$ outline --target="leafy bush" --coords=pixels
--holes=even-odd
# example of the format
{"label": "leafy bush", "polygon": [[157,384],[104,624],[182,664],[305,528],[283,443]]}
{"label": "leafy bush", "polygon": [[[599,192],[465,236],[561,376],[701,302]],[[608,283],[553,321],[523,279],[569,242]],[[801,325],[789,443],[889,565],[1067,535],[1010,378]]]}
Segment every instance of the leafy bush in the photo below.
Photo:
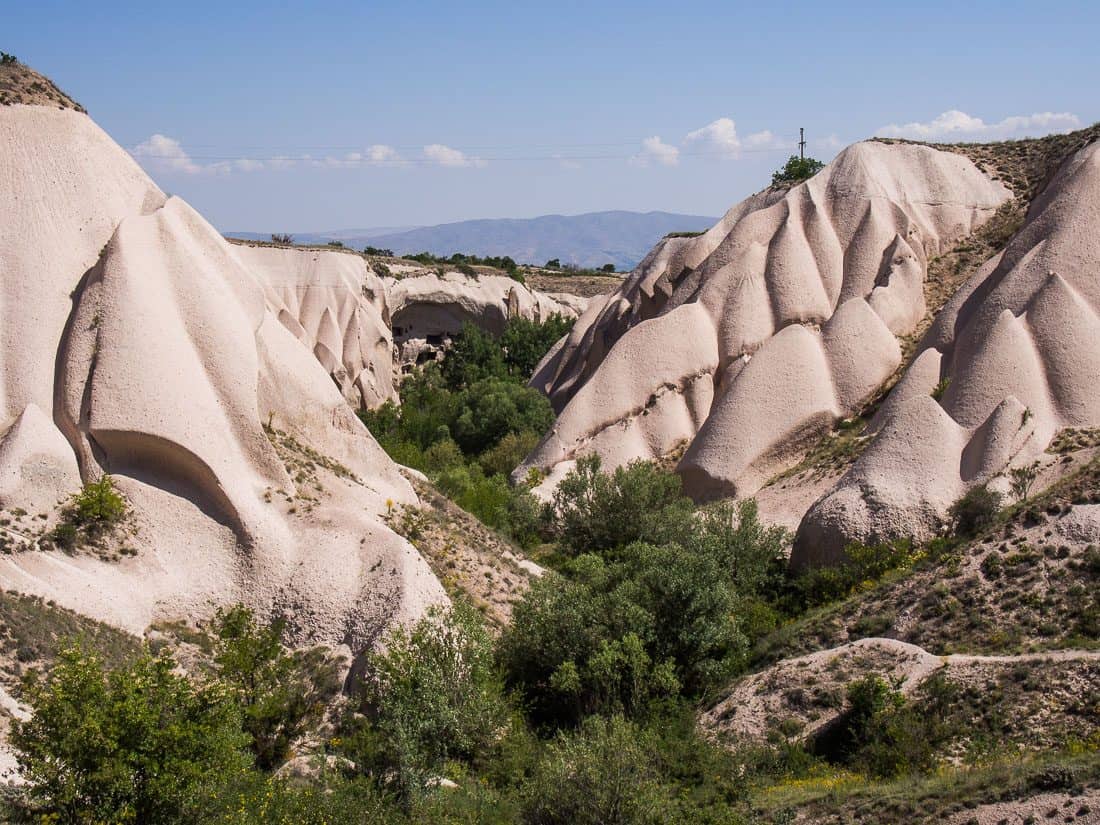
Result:
{"label": "leafy bush", "polygon": [[289,755],[291,744],[319,719],[325,705],[339,690],[338,665],[323,650],[301,651],[292,655],[285,652],[281,644],[285,622],[279,619],[266,626],[259,625],[251,609],[238,605],[227,610],[219,609],[213,622],[216,633],[215,670],[221,682],[229,688],[241,711],[243,728],[249,735],[258,768],[269,770],[281,764]]}
{"label": "leafy bush", "polygon": [[383,771],[403,795],[414,796],[424,791],[449,758],[473,758],[487,748],[506,726],[510,715],[493,662],[492,642],[473,609],[458,603],[450,611],[433,610],[410,630],[396,628],[385,641],[384,651],[371,656],[362,695],[362,708],[374,725],[357,725],[352,745],[357,763]]}
{"label": "leafy bush", "polygon": [[694,506],[682,492],[681,481],[676,474],[661,470],[654,463],[637,461],[608,473],[601,472],[601,460],[597,454],[580,458],[555,491],[547,516],[564,553],[575,554],[586,552],[604,552],[640,540],[661,544],[673,539],[689,528]]}
{"label": "leafy bush", "polygon": [[510,319],[501,335],[496,337],[468,321],[453,339],[441,366],[441,372],[446,385],[450,390],[459,390],[488,378],[508,378],[519,383],[526,382],[538,364],[556,342],[570,331],[574,321],[555,314],[544,321],[538,322],[519,317]]}
{"label": "leafy bush", "polygon": [[736,619],[737,600],[727,577],[713,559],[675,544],[660,546],[637,543],[622,549],[613,563],[592,555],[581,556],[566,567],[566,576],[549,573],[536,582],[513,610],[513,617],[499,644],[501,662],[509,685],[521,691],[537,723],[573,723],[591,713],[619,713],[640,717],[655,699],[678,694],[682,688],[692,696],[732,674],[748,646]]}
{"label": "leafy bush", "polygon": [[1011,481],[1011,490],[1017,502],[1021,502],[1027,499],[1038,474],[1039,461],[1034,461],[1028,465],[1011,468],[1009,474]]}
{"label": "leafy bush", "polygon": [[504,362],[508,372],[513,376],[525,381],[533,374],[536,367],[558,340],[570,332],[574,323],[574,319],[568,319],[556,313],[540,323],[520,317],[510,319],[500,339],[500,343],[504,351]]}
{"label": "leafy bush", "polygon": [[[448,257],[437,256],[427,251],[403,256],[409,259],[425,264],[450,264],[462,272],[473,275],[477,274],[473,266],[485,266],[502,270],[512,278],[520,283],[524,283],[524,278],[515,260],[508,256],[489,256],[483,257],[471,254],[455,253]],[[389,252],[388,249],[381,252]]]}
{"label": "leafy bush", "polygon": [[961,498],[949,508],[948,512],[958,533],[967,536],[973,536],[992,525],[1002,506],[1003,497],[1001,493],[990,489],[984,484],[971,489]]}
{"label": "leafy bush", "polygon": [[575,733],[563,735],[548,748],[525,789],[522,818],[526,825],[635,825],[667,822],[672,794],[661,782],[652,756],[650,742],[643,730],[620,717],[590,719]]}
{"label": "leafy bush", "polygon": [[930,698],[926,707],[920,707],[875,674],[870,674],[848,685],[849,709],[845,715],[842,742],[844,759],[852,766],[874,776],[886,778],[933,769],[935,762],[935,748],[948,736],[943,715],[955,692],[953,686],[941,677],[934,677],[921,690]]}
{"label": "leafy bush", "polygon": [[441,365],[440,370],[447,389],[457,391],[488,378],[501,378],[507,374],[502,346],[495,337],[470,322],[465,322],[458,335],[454,336]]}
{"label": "leafy bush", "polygon": [[466,454],[477,454],[494,447],[507,435],[527,431],[544,432],[553,424],[554,415],[547,398],[536,390],[510,381],[498,379],[487,379],[476,383],[458,395],[454,415],[449,427],[454,439]]}
{"label": "leafy bush", "polygon": [[486,475],[490,476],[499,474],[505,476],[509,475],[539,443],[541,436],[536,431],[528,430],[517,432],[509,432],[494,446],[482,453],[477,460]]}
{"label": "leafy bush", "polygon": [[69,519],[75,525],[90,531],[97,531],[113,525],[120,521],[126,514],[126,503],[117,492],[109,475],[104,475],[100,480],[86,484],[80,493],[74,498]]}
{"label": "leafy bush", "polygon": [[94,542],[112,529],[126,516],[127,510],[125,501],[115,488],[109,475],[104,475],[100,480],[86,484],[63,510],[61,521],[46,535],[55,546],[70,552],[85,542]]}
{"label": "leafy bush", "polygon": [[788,183],[796,183],[811,178],[824,168],[825,163],[810,157],[801,158],[793,154],[781,169],[773,173],[772,180],[772,186]]}
{"label": "leafy bush", "polygon": [[951,383],[951,377],[948,376],[941,379],[932,390],[930,394],[931,397],[938,402],[941,401]]}
{"label": "leafy bush", "polygon": [[190,801],[246,770],[249,761],[236,705],[220,684],[198,687],[177,672],[177,665],[170,657],[142,655],[127,665],[108,672],[96,656],[75,647],[64,652],[48,681],[31,681],[24,696],[34,713],[29,721],[13,723],[12,739],[33,808],[44,820],[71,823],[121,822],[172,823],[184,821],[183,813]]}
{"label": "leafy bush", "polygon": [[333,772],[310,784],[290,783],[254,771],[205,795],[200,795],[191,801],[189,817],[180,821],[202,825],[382,825],[402,823],[407,821],[384,794],[368,779],[361,777],[347,779]]}
{"label": "leafy bush", "polygon": [[814,569],[801,575],[786,586],[786,595],[781,600],[786,610],[793,614],[806,607],[824,604],[847,597],[868,584],[879,580],[889,572],[910,567],[921,557],[921,551],[908,540],[901,539],[892,542],[870,545],[855,543],[846,548],[844,562],[839,566]]}

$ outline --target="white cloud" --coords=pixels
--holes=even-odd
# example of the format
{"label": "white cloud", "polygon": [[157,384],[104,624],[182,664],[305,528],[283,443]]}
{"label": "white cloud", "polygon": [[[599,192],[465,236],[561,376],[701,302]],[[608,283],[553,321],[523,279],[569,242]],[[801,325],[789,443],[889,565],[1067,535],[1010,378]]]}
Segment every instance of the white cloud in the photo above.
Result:
{"label": "white cloud", "polygon": [[397,151],[391,146],[380,144],[374,144],[366,148],[366,157],[369,162],[375,164],[400,161],[400,157]]}
{"label": "white cloud", "polygon": [[[181,173],[191,175],[203,174],[224,175],[236,172],[248,173],[266,170],[285,170],[301,165],[317,168],[348,168],[365,166],[402,163],[400,155],[392,146],[374,143],[361,152],[349,152],[340,156],[328,156],[316,158],[308,154],[298,156],[282,155],[262,160],[244,157],[204,163],[198,162],[188,154],[179,141],[161,134],[155,134],[135,147],[132,154],[155,171]],[[479,160],[473,159],[465,165],[482,164]]]}
{"label": "white cloud", "polygon": [[134,150],[134,156],[150,161],[151,165],[162,170],[181,172],[187,174],[197,174],[202,171],[203,167],[196,163],[192,159],[182,147],[179,141],[161,134],[154,134],[147,140],[137,145]]}
{"label": "white cloud", "polygon": [[747,135],[742,140],[737,131],[735,121],[727,117],[723,117],[687,134],[684,139],[684,145],[691,148],[693,154],[731,159],[740,158],[742,151],[757,151],[784,148],[790,144],[781,140],[769,129]]}
{"label": "white cloud", "polygon": [[712,154],[732,158],[738,157],[741,149],[741,141],[738,136],[735,123],[732,119],[723,117],[718,119],[703,127],[688,133],[684,139],[685,144],[698,148],[699,153]]}
{"label": "white cloud", "polygon": [[1081,126],[1080,120],[1075,114],[1046,112],[1023,115],[1010,116],[994,123],[986,123],[982,119],[958,110],[949,110],[926,122],[914,122],[903,124],[891,124],[878,129],[875,134],[884,137],[903,137],[915,139],[932,140],[945,138],[956,139],[1003,139],[1045,135],[1050,133],[1071,131]]}
{"label": "white cloud", "polygon": [[441,166],[448,167],[484,167],[487,163],[480,158],[468,156],[461,151],[442,144],[430,144],[423,147],[424,155],[426,159]]}
{"label": "white cloud", "polygon": [[679,162],[680,151],[677,147],[663,142],[658,135],[645,138],[642,142],[642,151],[629,160],[633,165],[645,167],[653,163],[666,166],[676,166]]}
{"label": "white cloud", "polygon": [[225,175],[235,171],[244,172],[255,172],[265,168],[264,161],[248,158],[240,158],[203,164],[196,162],[186,151],[178,140],[158,133],[136,146],[133,152],[135,158],[146,161],[152,169],[163,172],[176,172],[190,175],[201,174]]}

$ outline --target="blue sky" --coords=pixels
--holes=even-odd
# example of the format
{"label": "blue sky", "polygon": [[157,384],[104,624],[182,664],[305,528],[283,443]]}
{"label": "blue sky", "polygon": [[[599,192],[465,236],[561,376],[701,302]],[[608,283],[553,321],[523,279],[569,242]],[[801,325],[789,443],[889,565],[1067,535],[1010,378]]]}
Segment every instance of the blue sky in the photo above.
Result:
{"label": "blue sky", "polygon": [[183,196],[222,230],[295,231],[437,223],[479,217],[518,217],[619,208],[717,214],[766,183],[806,126],[810,153],[828,160],[843,144],[886,130],[934,139],[1008,137],[1062,130],[1100,120],[1098,2],[751,3],[662,2],[452,3],[90,3],[2,0],[0,46],[51,77],[147,167],[164,189]]}

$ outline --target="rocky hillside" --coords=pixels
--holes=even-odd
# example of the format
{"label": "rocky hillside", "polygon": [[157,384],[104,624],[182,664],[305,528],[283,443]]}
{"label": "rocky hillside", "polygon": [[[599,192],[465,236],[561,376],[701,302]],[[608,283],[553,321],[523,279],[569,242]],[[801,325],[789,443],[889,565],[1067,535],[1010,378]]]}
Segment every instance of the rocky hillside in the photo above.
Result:
{"label": "rocky hillside", "polygon": [[546,475],[545,493],[585,454],[596,453],[610,466],[682,452],[677,469],[696,498],[758,496],[768,516],[799,529],[796,564],[835,562],[848,541],[934,535],[951,504],[968,489],[988,481],[1008,492],[1007,469],[1032,463],[1061,428],[1096,426],[1100,414],[1089,383],[1094,348],[1085,345],[1096,317],[1089,279],[1100,258],[1085,227],[1098,225],[1096,128],[1072,135],[986,146],[937,147],[906,142],[867,141],[847,148],[815,178],[787,190],[770,189],[748,198],[700,238],[665,239],[607,301],[593,305],[533,378],[560,411],[559,422],[516,473],[517,478],[535,468]]}
{"label": "rocky hillside", "polygon": [[[205,614],[213,605],[242,600],[264,612],[286,615],[294,635],[363,650],[388,623],[418,615],[445,592],[414,548],[387,527],[382,518],[394,502],[416,504],[416,493],[366,431],[341,393],[370,401],[390,393],[388,339],[379,300],[363,294],[367,272],[309,252],[265,257],[230,245],[187,204],[160,191],[131,158],[86,115],[71,107],[18,103],[0,108],[0,179],[5,180],[0,295],[0,505],[4,510],[6,553],[0,563],[0,583],[138,633],[158,618]],[[88,486],[110,474],[127,516],[103,529],[108,511],[72,502],[82,489],[113,506],[111,486]],[[333,288],[298,290],[312,279],[355,279],[358,301]]]}

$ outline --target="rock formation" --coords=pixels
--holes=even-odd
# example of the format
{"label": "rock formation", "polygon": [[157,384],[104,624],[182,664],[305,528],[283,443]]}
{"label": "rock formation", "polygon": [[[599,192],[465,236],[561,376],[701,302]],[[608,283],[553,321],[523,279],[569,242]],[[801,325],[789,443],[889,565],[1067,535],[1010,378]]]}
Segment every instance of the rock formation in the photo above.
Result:
{"label": "rock formation", "polygon": [[384,279],[394,340],[399,349],[398,360],[401,368],[407,371],[439,356],[446,341],[460,331],[464,323],[472,323],[495,335],[502,334],[509,319],[518,317],[540,322],[555,314],[573,318],[582,313],[589,303],[587,299],[563,293],[544,293],[533,290],[508,277],[497,275],[470,275],[453,271],[438,273],[421,269]]}
{"label": "rock formation", "polygon": [[393,344],[384,284],[362,257],[353,253],[294,247],[239,245],[235,250],[268,290],[267,301],[280,322],[300,341],[308,347],[333,378],[350,404],[357,407],[373,408],[388,400],[398,400],[393,381]]}
{"label": "rock formation", "polygon": [[985,222],[1012,194],[963,156],[923,146],[863,142],[845,149],[820,175],[788,190],[770,189],[746,199],[701,237],[665,239],[607,301],[594,303],[538,369],[531,383],[547,392],[561,418],[516,474],[525,475],[533,466],[549,474],[541,489],[545,493],[585,453],[599,453],[607,466],[663,456],[682,443],[689,445],[678,467],[688,491],[698,498],[750,495],[833,422],[852,413],[898,368],[902,358],[898,338],[912,331],[925,312],[923,282],[928,260]]}
{"label": "rock formation", "polygon": [[[263,611],[284,614],[299,637],[362,649],[386,623],[418,616],[426,604],[444,599],[442,588],[413,548],[384,525],[387,508],[416,500],[412,489],[358,420],[342,394],[369,402],[392,392],[379,355],[387,347],[379,295],[349,297],[356,282],[379,288],[359,264],[330,256],[248,250],[230,245],[185,202],[162,193],[129,156],[87,117],[76,110],[33,105],[0,106],[0,173],[5,195],[0,229],[0,506],[12,513],[42,514],[16,552],[0,560],[0,586],[40,595],[138,633],[156,618],[206,614],[212,605],[242,600]],[[66,554],[38,543],[70,496],[106,472],[112,475],[133,513],[119,541],[134,551],[113,562],[80,552]],[[300,287],[316,282],[324,288],[302,296]]]}
{"label": "rock formation", "polygon": [[[1096,276],[1100,266],[1100,144],[1093,143],[1070,156],[1031,206],[1026,222],[1001,254],[986,263],[947,303],[922,341],[917,356],[872,423],[877,436],[849,472],[804,516],[792,560],[797,566],[835,562],[851,540],[872,541],[900,536],[930,537],[950,505],[970,487],[989,482],[1006,489],[1005,468],[1026,464],[1041,455],[1055,432],[1064,427],[1084,428],[1100,426],[1100,349],[1094,344],[1100,334],[1100,289]],[[939,400],[932,397],[937,384],[943,389]]]}

